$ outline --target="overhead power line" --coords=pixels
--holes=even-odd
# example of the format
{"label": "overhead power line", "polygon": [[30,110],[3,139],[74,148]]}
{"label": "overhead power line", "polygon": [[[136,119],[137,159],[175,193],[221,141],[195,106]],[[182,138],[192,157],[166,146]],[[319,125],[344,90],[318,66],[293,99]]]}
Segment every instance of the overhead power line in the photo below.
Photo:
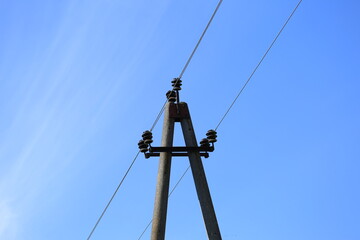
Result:
{"label": "overhead power line", "polygon": [[221,5],[223,1],[224,0],[220,0],[217,5],[211,17],[208,22],[199,39],[192,52],[183,68],[178,78],[181,79],[188,66],[192,59],[192,58],[194,55],[204,36],[208,29],[212,21]]}
{"label": "overhead power line", "polygon": [[[284,24],[260,60],[241,89],[233,101],[228,108],[216,127],[215,130],[219,129],[218,128],[226,117],[229,112],[253,76],[269,52],[288,23],[299,6],[303,0],[300,0]],[[101,214],[94,226],[87,239],[89,240],[94,232],[98,225],[111,203],[131,169],[139,155],[140,152],[138,152],[131,163],[120,182],[114,192]],[[192,52],[178,78],[180,80],[187,68],[190,62],[206,32],[218,10],[223,0],[220,0],[209,21]],[[152,131],[156,125],[160,118],[164,110],[166,102],[165,103],[158,114],[152,126],[150,131]],[[183,174],[169,194],[169,196],[171,195],[183,178],[189,169],[189,166]],[[140,236],[139,239],[141,238],[151,224],[152,219]]]}
{"label": "overhead power line", "polygon": [[[186,62],[175,84],[181,79],[187,68],[192,59],[200,44],[202,40],[213,20],[215,16],[223,1],[224,0],[220,0],[217,5],[214,11],[202,33],[195,46],[189,57]],[[160,118],[164,110],[167,100],[166,100],[163,105],[161,109],[158,114],[156,119],[150,130],[151,131],[153,130]]]}
{"label": "overhead power line", "polygon": [[302,1],[303,0],[300,0],[289,16],[276,36],[264,54],[252,72],[245,83],[242,87],[233,101],[230,105],[221,119],[215,128],[216,131],[230,111],[240,95],[241,95],[243,91],[263,61],[273,46],[284,29],[294,14],[298,8]]}
{"label": "overhead power line", "polygon": [[[255,68],[237,95],[234,100],[225,113],[216,127],[215,130],[217,130],[220,125],[225,118],[236,101],[245,88],[248,83],[268,53],[278,38],[289,21],[290,20],[302,1],[303,0],[300,0],[286,21],[276,36],[259,62],[256,66]],[[171,195],[182,180],[188,171],[190,167],[190,165],[184,172],[180,178],[177,182],[175,186],[171,191],[169,195],[170,198],[170,194]],[[138,239],[139,240],[140,240],[151,224],[153,220],[151,220],[145,228]]]}
{"label": "overhead power line", "polygon": [[[87,238],[87,240],[90,240],[93,234],[105,213],[110,205],[125,179],[132,168],[139,155],[140,151],[139,153],[138,151],[131,163],[120,182],[105,207],[95,224]],[[189,57],[184,66],[179,76],[178,80],[180,80],[186,70],[203,38],[218,10],[223,0],[220,0],[217,5],[210,19],[207,24],[198,41]],[[151,132],[155,127],[160,119],[165,107],[167,100],[166,100],[156,118],[150,129]],[[178,184],[182,179],[184,175],[185,175],[189,168],[188,168],[168,196],[172,195],[171,194],[176,188]],[[146,231],[147,227],[145,230]]]}
{"label": "overhead power line", "polygon": [[131,169],[139,155],[140,151],[138,151],[130,165],[124,175],[114,192],[111,197],[101,214],[95,224],[87,238],[87,240],[89,240],[97,227],[102,218],[110,205],[114,198],[121,186]]}

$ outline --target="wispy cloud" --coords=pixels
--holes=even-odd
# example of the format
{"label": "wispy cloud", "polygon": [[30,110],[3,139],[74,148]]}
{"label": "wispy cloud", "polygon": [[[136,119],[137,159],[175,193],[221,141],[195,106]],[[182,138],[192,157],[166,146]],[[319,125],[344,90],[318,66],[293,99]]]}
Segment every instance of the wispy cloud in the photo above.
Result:
{"label": "wispy cloud", "polygon": [[18,225],[16,214],[14,211],[7,202],[1,200],[0,205],[0,235],[1,239],[6,239],[10,240],[12,239],[16,239],[17,235],[17,231]]}
{"label": "wispy cloud", "polygon": [[[0,177],[0,239],[12,240],[21,238],[23,226],[33,218],[38,207],[36,202],[48,189],[51,182],[66,171],[78,152],[97,130],[96,126],[103,116],[113,98],[120,95],[125,97],[128,93],[124,85],[126,78],[137,70],[143,52],[157,25],[147,29],[145,36],[139,37],[136,49],[120,68],[117,72],[117,78],[101,89],[95,89],[99,92],[96,103],[92,103],[91,108],[85,99],[92,99],[86,91],[94,87],[94,83],[101,82],[101,78],[112,58],[118,57],[119,52],[112,52],[97,69],[93,71],[94,75],[81,81],[78,88],[74,88],[81,66],[80,62],[84,60],[83,54],[89,50],[85,47],[91,26],[93,16],[97,11],[97,6],[93,5],[82,16],[81,22],[76,29],[72,29],[73,19],[78,17],[73,3],[69,5],[63,16],[57,32],[47,44],[34,50],[36,54],[35,59],[29,59],[29,69],[26,73],[16,76],[21,84],[14,90],[14,99],[22,99],[9,103],[14,111],[7,116],[9,125],[0,138],[0,154],[2,173]],[[160,21],[161,12],[165,10],[161,8],[156,16],[155,22]],[[68,28],[73,30],[74,34],[69,33]]]}

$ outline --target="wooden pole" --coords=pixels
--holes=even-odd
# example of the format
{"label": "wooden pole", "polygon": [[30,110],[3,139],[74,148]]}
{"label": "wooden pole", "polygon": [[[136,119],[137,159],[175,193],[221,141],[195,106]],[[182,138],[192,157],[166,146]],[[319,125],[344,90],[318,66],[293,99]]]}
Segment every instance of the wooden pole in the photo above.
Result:
{"label": "wooden pole", "polygon": [[[204,170],[200,155],[198,151],[189,151],[189,158],[193,176],[199,201],[200,203],[203,216],[209,240],[222,240],[221,235],[212,201]],[[191,119],[190,114],[188,118],[184,118],[180,120],[183,133],[185,141],[187,147],[198,147],[197,143],[196,138]],[[182,107],[188,110],[187,103],[178,103],[186,106]]]}
{"label": "wooden pole", "polygon": [[[165,240],[166,217],[167,213],[168,197],[170,177],[171,161],[172,156],[170,152],[161,152],[160,155],[158,172],[157,181],[155,201],[153,216],[152,231],[151,236],[151,240]],[[173,143],[174,127],[175,119],[170,117],[170,113],[169,111],[171,103],[168,102],[165,107],[164,114],[164,119],[162,137],[161,146],[166,147],[172,147]]]}

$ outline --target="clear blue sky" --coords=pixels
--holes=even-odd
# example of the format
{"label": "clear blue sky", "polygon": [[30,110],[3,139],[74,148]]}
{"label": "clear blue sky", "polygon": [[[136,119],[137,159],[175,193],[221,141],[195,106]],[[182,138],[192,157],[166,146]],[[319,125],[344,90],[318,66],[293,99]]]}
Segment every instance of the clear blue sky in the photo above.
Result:
{"label": "clear blue sky", "polygon": [[[51,1],[0,0],[0,240],[42,240],[85,239],[137,151],[137,143],[143,131],[150,128],[164,100],[172,78],[178,76],[218,1],[130,0],[73,0]],[[359,58],[360,52],[359,3],[355,1],[309,1],[305,0],[228,116],[218,130],[216,150],[204,163],[223,239],[260,240],[360,240],[360,89]],[[208,129],[214,128],[229,105],[298,1],[245,1],[225,0],[183,78],[182,100],[188,102],[198,139],[202,138]],[[158,161],[140,156],[94,234],[92,239],[137,239],[152,216]],[[167,240],[207,239],[192,178],[188,173],[169,200]],[[188,159],[175,158],[173,162],[171,184],[173,185],[188,165]],[[162,119],[154,131],[155,144],[160,144]],[[177,130],[175,144],[183,144],[181,133]],[[150,239],[148,230],[143,239]]]}

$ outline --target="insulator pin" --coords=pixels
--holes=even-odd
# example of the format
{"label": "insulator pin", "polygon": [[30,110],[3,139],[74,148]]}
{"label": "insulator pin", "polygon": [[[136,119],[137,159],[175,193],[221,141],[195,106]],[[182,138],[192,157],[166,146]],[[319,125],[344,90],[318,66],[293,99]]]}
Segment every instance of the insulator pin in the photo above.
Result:
{"label": "insulator pin", "polygon": [[148,144],[145,143],[144,140],[140,140],[138,143],[138,148],[139,146],[140,151],[144,153],[148,151]]}
{"label": "insulator pin", "polygon": [[203,147],[210,147],[210,144],[208,139],[207,138],[203,138],[200,142],[200,146]]}
{"label": "insulator pin", "polygon": [[214,130],[209,130],[206,134],[207,138],[210,143],[213,143],[217,141],[217,132]]}
{"label": "insulator pin", "polygon": [[179,79],[181,78],[175,78],[171,81],[173,89],[173,90],[177,91],[181,90],[182,82],[183,81]]}
{"label": "insulator pin", "polygon": [[176,92],[174,91],[168,91],[166,94],[166,96],[169,102],[175,102],[176,100]]}
{"label": "insulator pin", "polygon": [[153,132],[151,132],[147,130],[143,132],[142,137],[145,144],[151,144],[153,142],[152,137],[153,139],[152,133]]}

